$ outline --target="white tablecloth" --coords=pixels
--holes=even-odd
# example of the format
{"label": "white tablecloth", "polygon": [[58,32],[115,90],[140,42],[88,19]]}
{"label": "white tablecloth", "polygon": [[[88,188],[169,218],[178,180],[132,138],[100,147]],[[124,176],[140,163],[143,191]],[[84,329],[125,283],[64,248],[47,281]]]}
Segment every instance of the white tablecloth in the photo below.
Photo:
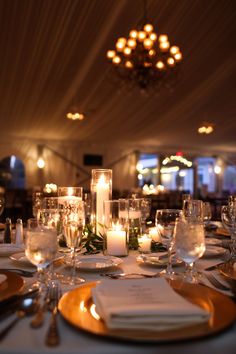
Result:
{"label": "white tablecloth", "polygon": [[[12,353],[21,354],[57,353],[70,354],[74,353],[81,354],[107,354],[118,353],[137,354],[141,353],[150,354],[154,353],[163,354],[201,354],[208,353],[221,354],[223,353],[228,354],[235,353],[236,333],[236,325],[235,325],[221,333],[204,339],[191,340],[184,342],[175,342],[163,344],[126,343],[116,340],[109,340],[106,338],[98,338],[94,336],[73,328],[64,321],[59,314],[58,318],[59,328],[61,336],[61,343],[58,347],[52,348],[48,348],[44,343],[45,333],[47,331],[50,313],[46,313],[46,321],[41,329],[31,329],[29,325],[30,318],[26,318],[22,319],[0,344],[0,353],[5,354]],[[130,272],[144,270],[144,267],[139,265],[136,261],[137,252],[133,252],[127,257],[123,258],[123,262],[120,267],[123,271]],[[93,281],[97,279],[101,280],[99,273],[85,272],[80,272],[80,275],[86,278],[86,281]],[[0,257],[0,268],[16,267],[16,263],[5,257]],[[199,261],[199,265],[202,269],[207,265],[215,263],[220,260],[214,259],[205,260]],[[3,328],[12,317],[0,322],[0,329]],[[156,272],[160,269],[154,267],[145,267],[145,270]]]}

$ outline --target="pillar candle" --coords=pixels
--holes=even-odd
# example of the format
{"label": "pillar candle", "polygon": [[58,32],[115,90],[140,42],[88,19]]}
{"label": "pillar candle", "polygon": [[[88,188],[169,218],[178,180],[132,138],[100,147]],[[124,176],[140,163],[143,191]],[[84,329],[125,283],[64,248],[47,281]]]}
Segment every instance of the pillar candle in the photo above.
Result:
{"label": "pillar candle", "polygon": [[110,230],[112,231],[107,231],[107,254],[109,255],[118,256],[127,255],[127,246],[126,235],[126,231],[122,230]]}
{"label": "pillar candle", "polygon": [[98,235],[103,233],[103,214],[104,208],[103,210],[104,205],[104,201],[109,200],[109,183],[106,183],[105,180],[104,175],[101,175],[100,179],[98,181],[96,188],[97,195],[96,198],[96,232]]}

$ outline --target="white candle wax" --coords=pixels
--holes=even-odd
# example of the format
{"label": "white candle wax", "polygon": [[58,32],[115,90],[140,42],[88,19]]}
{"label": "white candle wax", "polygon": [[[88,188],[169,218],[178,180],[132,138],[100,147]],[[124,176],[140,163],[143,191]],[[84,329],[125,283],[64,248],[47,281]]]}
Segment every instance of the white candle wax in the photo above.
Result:
{"label": "white candle wax", "polygon": [[160,235],[158,229],[155,227],[153,227],[149,229],[149,235],[151,236],[152,240],[156,242],[160,242]]}
{"label": "white candle wax", "polygon": [[96,195],[96,233],[98,234],[103,233],[103,209],[104,201],[110,200],[109,199],[109,183],[106,183],[104,177],[104,175],[102,175],[99,180],[97,184],[96,189],[97,194]]}
{"label": "white candle wax", "polygon": [[109,255],[118,256],[127,255],[126,236],[126,231],[122,230],[113,230],[111,231],[107,231],[107,254]]}
{"label": "white candle wax", "polygon": [[150,236],[145,234],[146,235],[143,235],[138,238],[139,248],[141,252],[150,252],[151,246],[151,240],[152,240]]}
{"label": "white candle wax", "polygon": [[141,211],[137,210],[139,211],[130,210],[132,211],[130,211],[127,213],[127,211],[120,211],[119,213],[119,217],[122,218],[127,218],[127,215],[129,212],[129,219],[136,219],[141,218]]}
{"label": "white candle wax", "polygon": [[82,198],[77,196],[73,196],[69,195],[70,196],[62,196],[58,197],[58,203],[60,204],[71,203],[75,203],[79,201],[82,201]]}

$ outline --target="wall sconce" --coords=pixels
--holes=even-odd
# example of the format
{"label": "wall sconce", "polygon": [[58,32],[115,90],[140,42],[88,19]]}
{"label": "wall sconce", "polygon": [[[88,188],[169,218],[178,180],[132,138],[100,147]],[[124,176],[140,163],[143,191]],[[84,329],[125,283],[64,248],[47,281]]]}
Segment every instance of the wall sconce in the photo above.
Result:
{"label": "wall sconce", "polygon": [[37,164],[37,165],[39,169],[43,169],[45,166],[45,161],[41,156],[39,159],[38,157]]}
{"label": "wall sconce", "polygon": [[216,166],[215,164],[214,169],[215,174],[220,174],[222,170],[221,166],[217,165]]}

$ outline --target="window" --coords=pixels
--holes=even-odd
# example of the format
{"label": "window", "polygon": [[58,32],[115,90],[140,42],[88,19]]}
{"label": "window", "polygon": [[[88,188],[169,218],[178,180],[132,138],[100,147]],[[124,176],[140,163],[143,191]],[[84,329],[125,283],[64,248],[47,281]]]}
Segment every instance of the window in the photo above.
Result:
{"label": "window", "polygon": [[157,172],[158,160],[158,156],[155,154],[147,154],[141,153],[139,157],[139,160],[137,166],[138,174],[139,186],[141,187],[145,185],[145,184],[150,185],[154,185],[155,187],[158,183],[158,176]]}

